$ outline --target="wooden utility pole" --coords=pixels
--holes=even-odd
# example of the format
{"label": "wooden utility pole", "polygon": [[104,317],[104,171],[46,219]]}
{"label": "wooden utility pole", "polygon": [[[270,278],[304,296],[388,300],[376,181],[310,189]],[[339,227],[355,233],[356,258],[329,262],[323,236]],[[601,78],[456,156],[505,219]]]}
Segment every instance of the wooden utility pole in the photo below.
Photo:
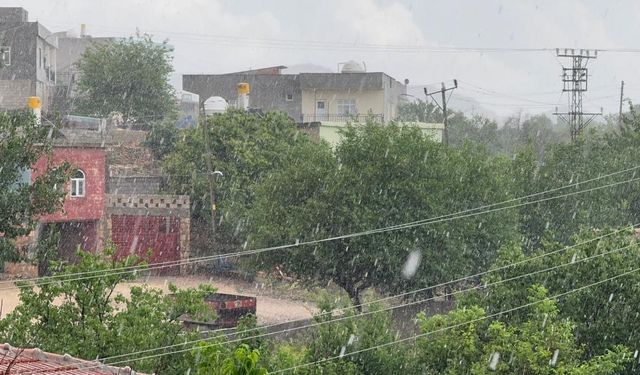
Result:
{"label": "wooden utility pole", "polygon": [[[446,92],[454,90],[458,87],[457,80],[455,79],[453,80],[454,86],[452,87],[447,87],[443,81],[441,84],[441,90],[433,92],[429,92],[425,86],[424,90],[425,96],[431,97],[435,104],[442,110],[443,114],[443,127],[444,125],[443,134],[443,143],[448,145],[449,141],[448,130],[448,120],[447,103]],[[433,98],[433,94],[437,93],[441,93],[441,101],[442,105],[439,104],[438,101]]]}
{"label": "wooden utility pole", "polygon": [[622,126],[622,111],[623,105],[624,87],[624,81],[621,81],[620,95],[619,112],[619,116],[618,120],[619,126]]}

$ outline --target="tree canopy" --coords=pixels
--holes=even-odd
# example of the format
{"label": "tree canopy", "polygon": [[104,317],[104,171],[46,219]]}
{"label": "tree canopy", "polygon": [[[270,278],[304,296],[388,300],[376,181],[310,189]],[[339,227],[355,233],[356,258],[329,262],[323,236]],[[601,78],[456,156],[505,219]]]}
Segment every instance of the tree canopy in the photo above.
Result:
{"label": "tree canopy", "polygon": [[65,193],[63,186],[68,176],[69,164],[62,165],[55,169],[49,165],[31,184],[29,172],[37,160],[48,155],[51,150],[51,141],[49,134],[55,130],[50,127],[37,124],[34,115],[29,112],[0,112],[0,231],[2,235],[0,241],[11,239],[28,234],[33,228],[38,215],[51,213],[61,207]]}
{"label": "tree canopy", "polygon": [[[197,289],[180,290],[170,285],[171,295],[165,295],[162,291],[144,286],[131,286],[127,296],[115,290],[119,284],[134,279],[135,273],[113,271],[139,264],[138,258],[131,257],[120,260],[111,259],[114,249],[106,248],[105,254],[97,255],[80,252],[80,262],[76,265],[67,265],[54,279],[36,283],[20,282],[20,304],[0,321],[0,339],[19,347],[37,347],[46,351],[65,353],[90,360],[100,357],[122,356],[116,360],[128,363],[140,371],[162,373],[184,373],[187,369],[187,359],[183,356],[169,353],[171,349],[166,349],[166,355],[136,361],[125,354],[163,346],[169,346],[195,338],[197,334],[187,332],[179,319],[184,313],[205,321],[214,319],[214,314],[204,302],[204,296],[216,291],[211,287],[201,286]],[[78,273],[93,273],[88,277],[76,277]]]}
{"label": "tree canopy", "polygon": [[[249,242],[257,247],[309,241],[365,231],[433,217],[507,199],[510,195],[509,181],[503,175],[508,168],[507,161],[494,158],[480,147],[469,146],[461,149],[452,149],[431,141],[416,128],[368,123],[348,127],[334,154],[326,144],[303,145],[293,149],[283,166],[258,186],[254,205],[250,213],[253,234]],[[397,291],[408,287],[433,283],[479,269],[491,263],[498,247],[514,238],[515,215],[507,212],[484,215],[480,222],[468,219],[412,227],[392,232],[329,241],[271,254],[260,259],[263,265],[282,264],[286,271],[301,278],[334,283],[343,288],[357,305],[361,291],[373,286],[385,291]],[[405,260],[415,251],[420,252],[422,260],[410,281],[400,276]]]}
{"label": "tree canopy", "polygon": [[[217,179],[216,198],[218,211],[217,224],[219,228],[217,232],[219,243],[231,246],[237,246],[245,241],[248,227],[246,212],[254,203],[254,188],[263,180],[271,178],[271,174],[282,166],[284,160],[290,153],[294,145],[311,143],[306,136],[298,132],[296,126],[286,115],[279,113],[253,114],[238,110],[230,110],[223,114],[207,117],[204,124],[197,128],[182,131],[172,148],[165,156],[163,167],[170,178],[169,188],[173,193],[190,195],[192,216],[195,221],[211,223],[211,205],[209,191],[209,179],[206,162],[207,148],[204,142],[204,131],[208,132],[207,137],[211,153],[213,170],[220,170],[224,176]],[[215,248],[214,252],[223,252],[223,248]]]}
{"label": "tree canopy", "polygon": [[121,113],[125,121],[129,121],[143,128],[149,128],[148,124],[160,121],[175,112],[176,105],[172,87],[169,82],[170,75],[173,71],[172,62],[172,47],[165,41],[161,43],[154,42],[150,36],[144,35],[129,38],[94,44],[86,50],[77,64],[79,73],[78,86],[78,96],[74,108],[78,113],[92,116],[105,117],[114,112]]}

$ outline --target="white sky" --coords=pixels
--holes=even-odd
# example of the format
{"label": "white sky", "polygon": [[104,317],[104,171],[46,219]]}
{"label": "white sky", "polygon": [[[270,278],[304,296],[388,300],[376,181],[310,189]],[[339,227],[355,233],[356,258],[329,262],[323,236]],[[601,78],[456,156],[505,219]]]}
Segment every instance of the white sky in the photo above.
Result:
{"label": "white sky", "polygon": [[[407,77],[412,84],[425,84],[458,78],[461,87],[452,95],[464,99],[473,98],[484,108],[503,116],[522,110],[531,113],[551,113],[556,104],[566,108],[566,94],[561,97],[560,62],[552,51],[511,53],[449,52],[443,53],[419,51],[391,52],[387,50],[363,50],[362,44],[465,47],[538,48],[569,47],[599,49],[640,47],[640,1],[605,1],[553,0],[523,1],[476,0],[416,1],[366,0],[283,1],[157,0],[90,1],[84,0],[27,0],[19,2],[0,1],[1,6],[23,6],[29,11],[30,20],[39,20],[52,31],[79,30],[80,23],[86,23],[89,34],[96,36],[129,36],[137,30],[153,34],[158,40],[167,38],[175,48],[175,71],[174,84],[179,85],[179,75],[186,73],[222,73],[274,65],[316,64],[336,71],[337,63],[352,59],[365,62],[369,71],[384,71],[401,81]],[[625,96],[636,100],[640,93],[640,53],[601,52],[598,58],[589,63],[589,91],[585,96],[584,109],[597,111],[602,106],[606,112],[617,112],[620,80],[625,80]],[[297,41],[323,42],[319,47],[286,42]],[[352,45],[354,49],[343,48],[345,44]],[[260,43],[254,39],[268,39]]]}

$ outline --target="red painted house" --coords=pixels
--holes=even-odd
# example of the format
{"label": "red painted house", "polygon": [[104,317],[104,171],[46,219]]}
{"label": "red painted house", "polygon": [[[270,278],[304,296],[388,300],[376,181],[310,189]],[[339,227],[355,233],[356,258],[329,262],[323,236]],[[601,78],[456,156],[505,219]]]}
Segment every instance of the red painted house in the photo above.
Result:
{"label": "red painted house", "polygon": [[[66,195],[62,209],[58,212],[40,217],[38,229],[31,237],[32,241],[42,237],[50,228],[60,233],[59,258],[65,261],[76,262],[78,247],[87,251],[102,251],[104,239],[111,240],[116,247],[116,255],[122,257],[135,254],[152,263],[180,261],[190,255],[190,205],[188,196],[165,195],[160,193],[162,177],[145,172],[145,159],[151,158],[149,151],[139,146],[141,135],[128,130],[110,129],[98,125],[97,129],[77,128],[91,123],[90,119],[77,117],[76,127],[63,127],[54,142],[52,154],[39,160],[32,168],[32,182],[45,171],[48,163],[55,167],[67,162],[72,166],[70,180],[65,187]],[[181,271],[181,266],[156,269],[157,273],[177,273]],[[121,171],[135,170],[135,173],[117,173]]]}
{"label": "red painted house", "polygon": [[[78,245],[86,250],[95,251],[100,245],[100,224],[104,215],[105,193],[105,177],[106,155],[105,149],[99,145],[90,145],[85,144],[77,146],[56,145],[52,151],[51,162],[55,167],[69,161],[72,167],[71,179],[65,188],[67,193],[62,210],[53,214],[42,216],[39,222],[44,226],[56,226],[60,233],[62,240],[60,244],[60,254],[62,259],[74,260]],[[45,157],[39,160],[33,167],[32,177],[33,181],[45,170],[49,159]]]}

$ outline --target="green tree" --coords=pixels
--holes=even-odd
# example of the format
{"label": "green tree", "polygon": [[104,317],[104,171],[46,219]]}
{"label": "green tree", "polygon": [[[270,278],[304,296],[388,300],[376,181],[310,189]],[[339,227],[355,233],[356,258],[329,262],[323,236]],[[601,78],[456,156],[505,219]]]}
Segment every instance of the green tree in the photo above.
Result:
{"label": "green tree", "polygon": [[[166,156],[164,162],[164,169],[170,176],[170,189],[177,194],[188,194],[191,198],[191,212],[195,221],[211,223],[211,206],[206,161],[206,150],[203,131],[207,130],[213,164],[213,169],[223,171],[224,177],[218,179],[216,191],[217,208],[218,244],[225,244],[233,248],[244,242],[247,235],[246,211],[254,204],[254,188],[260,181],[270,178],[271,173],[280,167],[294,145],[311,143],[307,137],[299,133],[294,123],[285,115],[280,113],[252,114],[238,110],[230,110],[225,113],[206,118],[206,125],[193,129],[184,130],[175,145],[173,151]],[[213,250],[222,253],[224,247]]]}
{"label": "green tree", "polygon": [[489,319],[483,308],[475,306],[457,309],[445,315],[436,315],[428,318],[424,315],[419,316],[419,324],[425,337],[419,340],[419,361],[425,373],[458,375],[469,374],[504,374],[545,375],[549,374],[596,375],[618,374],[629,366],[633,359],[630,351],[622,346],[615,346],[602,355],[587,359],[583,358],[583,350],[573,335],[574,325],[570,320],[562,319],[554,301],[547,298],[547,290],[539,285],[533,285],[526,290],[527,302],[536,303],[523,312],[523,321],[512,323]]}
{"label": "green tree", "polygon": [[[431,141],[415,128],[370,123],[348,127],[334,153],[324,144],[293,148],[285,165],[257,188],[257,199],[250,214],[255,234],[249,239],[257,247],[309,241],[365,231],[438,216],[479,206],[508,198],[510,193],[510,181],[504,174],[509,164],[505,160],[494,158],[480,147],[468,146],[457,151]],[[500,244],[513,240],[515,217],[510,211],[484,215],[480,221],[470,218],[415,227],[397,231],[343,239],[271,253],[259,259],[258,266],[282,265],[287,272],[301,279],[335,283],[346,291],[355,305],[359,305],[361,292],[370,287],[392,292],[428,285],[477,270],[491,263]],[[412,278],[401,277],[405,260],[417,250],[423,258]]]}
{"label": "green tree", "polygon": [[[609,278],[634,269],[640,261],[640,252],[630,230],[612,234],[610,229],[600,231],[586,230],[574,236],[571,241],[577,243],[584,242],[599,236],[611,234],[605,238],[577,246],[565,251],[559,251],[566,245],[556,242],[545,242],[543,247],[529,256],[536,258],[512,267],[488,274],[483,280],[485,284],[507,279],[522,275],[528,276],[489,287],[481,293],[480,300],[473,298],[461,301],[463,306],[479,304],[490,314],[527,303],[529,297],[524,291],[533,283],[543,285],[553,295]],[[605,354],[606,350],[620,344],[634,348],[640,340],[640,327],[635,316],[635,308],[640,302],[640,274],[636,272],[614,280],[594,286],[585,291],[567,295],[558,301],[559,317],[574,322],[574,330],[577,341],[583,345],[589,357]],[[495,265],[499,267],[528,259],[520,246],[508,246],[503,248]],[[509,313],[509,321],[520,322],[525,319],[522,312]],[[546,272],[535,271],[558,266],[562,266]],[[540,255],[556,250],[554,254],[542,257]]]}
{"label": "green tree", "polygon": [[[133,273],[112,272],[115,268],[129,267],[138,263],[136,258],[127,258],[121,261],[81,252],[79,264],[66,267],[55,279],[36,284],[30,283],[20,283],[20,304],[0,322],[0,339],[20,347],[38,347],[44,350],[59,353],[65,353],[91,360],[100,357],[122,356],[117,361],[123,361],[139,371],[182,374],[187,370],[188,361],[183,355],[170,353],[171,349],[164,349],[163,356],[138,360],[125,354],[142,350],[174,345],[197,337],[196,333],[186,332],[179,318],[185,314],[205,320],[213,319],[213,314],[204,302],[204,296],[215,291],[209,287],[202,286],[197,289],[178,290],[174,285],[170,287],[171,295],[164,295],[161,291],[144,286],[130,288],[130,296],[126,297],[115,290],[119,284],[134,277]],[[64,276],[94,271],[93,277],[81,278]],[[111,256],[113,249],[107,248],[105,253]]]}
{"label": "green tree", "polygon": [[256,349],[251,350],[247,344],[241,345],[233,352],[231,356],[223,360],[218,372],[215,369],[205,365],[206,361],[201,361],[201,365],[198,369],[197,374],[207,375],[209,374],[232,375],[267,375],[267,370],[259,365],[260,355],[259,351]]}
{"label": "green tree", "polygon": [[435,104],[418,99],[417,102],[410,102],[399,105],[397,120],[401,122],[414,122],[437,123],[442,122],[442,112]]}
{"label": "green tree", "polygon": [[143,128],[148,128],[149,124],[162,119],[175,112],[176,106],[172,88],[169,82],[170,75],[173,71],[172,62],[172,49],[166,41],[156,44],[148,34],[105,43],[94,44],[87,49],[78,62],[79,77],[78,84],[78,98],[76,102],[76,110],[81,114],[104,117],[113,112],[121,112],[124,120],[132,122]]}
{"label": "green tree", "polygon": [[176,128],[175,123],[172,117],[171,117],[163,121],[154,122],[143,144],[145,146],[149,149],[157,160],[162,160],[168,154],[173,151],[181,131]]}
{"label": "green tree", "polygon": [[[521,207],[521,225],[528,249],[533,249],[540,246],[545,235],[566,243],[571,235],[584,227],[595,227],[618,226],[632,223],[634,202],[637,197],[639,182],[624,182],[634,177],[635,169],[604,179],[592,180],[601,176],[634,167],[639,154],[637,145],[640,145],[640,137],[636,138],[624,136],[606,138],[592,134],[569,144],[557,144],[547,149],[542,160],[538,161],[533,147],[522,149],[515,159],[513,167],[515,172],[516,184],[519,188],[518,197],[554,189],[570,184],[590,180],[594,181],[558,191],[553,194],[572,194],[574,195]],[[579,191],[586,190],[617,182],[622,183],[616,186],[573,194]]]}
{"label": "green tree", "polygon": [[51,141],[48,134],[55,129],[37,124],[34,116],[30,113],[22,111],[0,113],[0,234],[0,246],[3,250],[0,258],[6,258],[13,250],[12,239],[29,234],[33,228],[39,215],[55,212],[62,204],[66,192],[61,188],[67,180],[70,168],[66,163],[55,169],[49,165],[33,183],[24,177],[29,176],[28,172],[39,159],[50,154],[51,146]]}

